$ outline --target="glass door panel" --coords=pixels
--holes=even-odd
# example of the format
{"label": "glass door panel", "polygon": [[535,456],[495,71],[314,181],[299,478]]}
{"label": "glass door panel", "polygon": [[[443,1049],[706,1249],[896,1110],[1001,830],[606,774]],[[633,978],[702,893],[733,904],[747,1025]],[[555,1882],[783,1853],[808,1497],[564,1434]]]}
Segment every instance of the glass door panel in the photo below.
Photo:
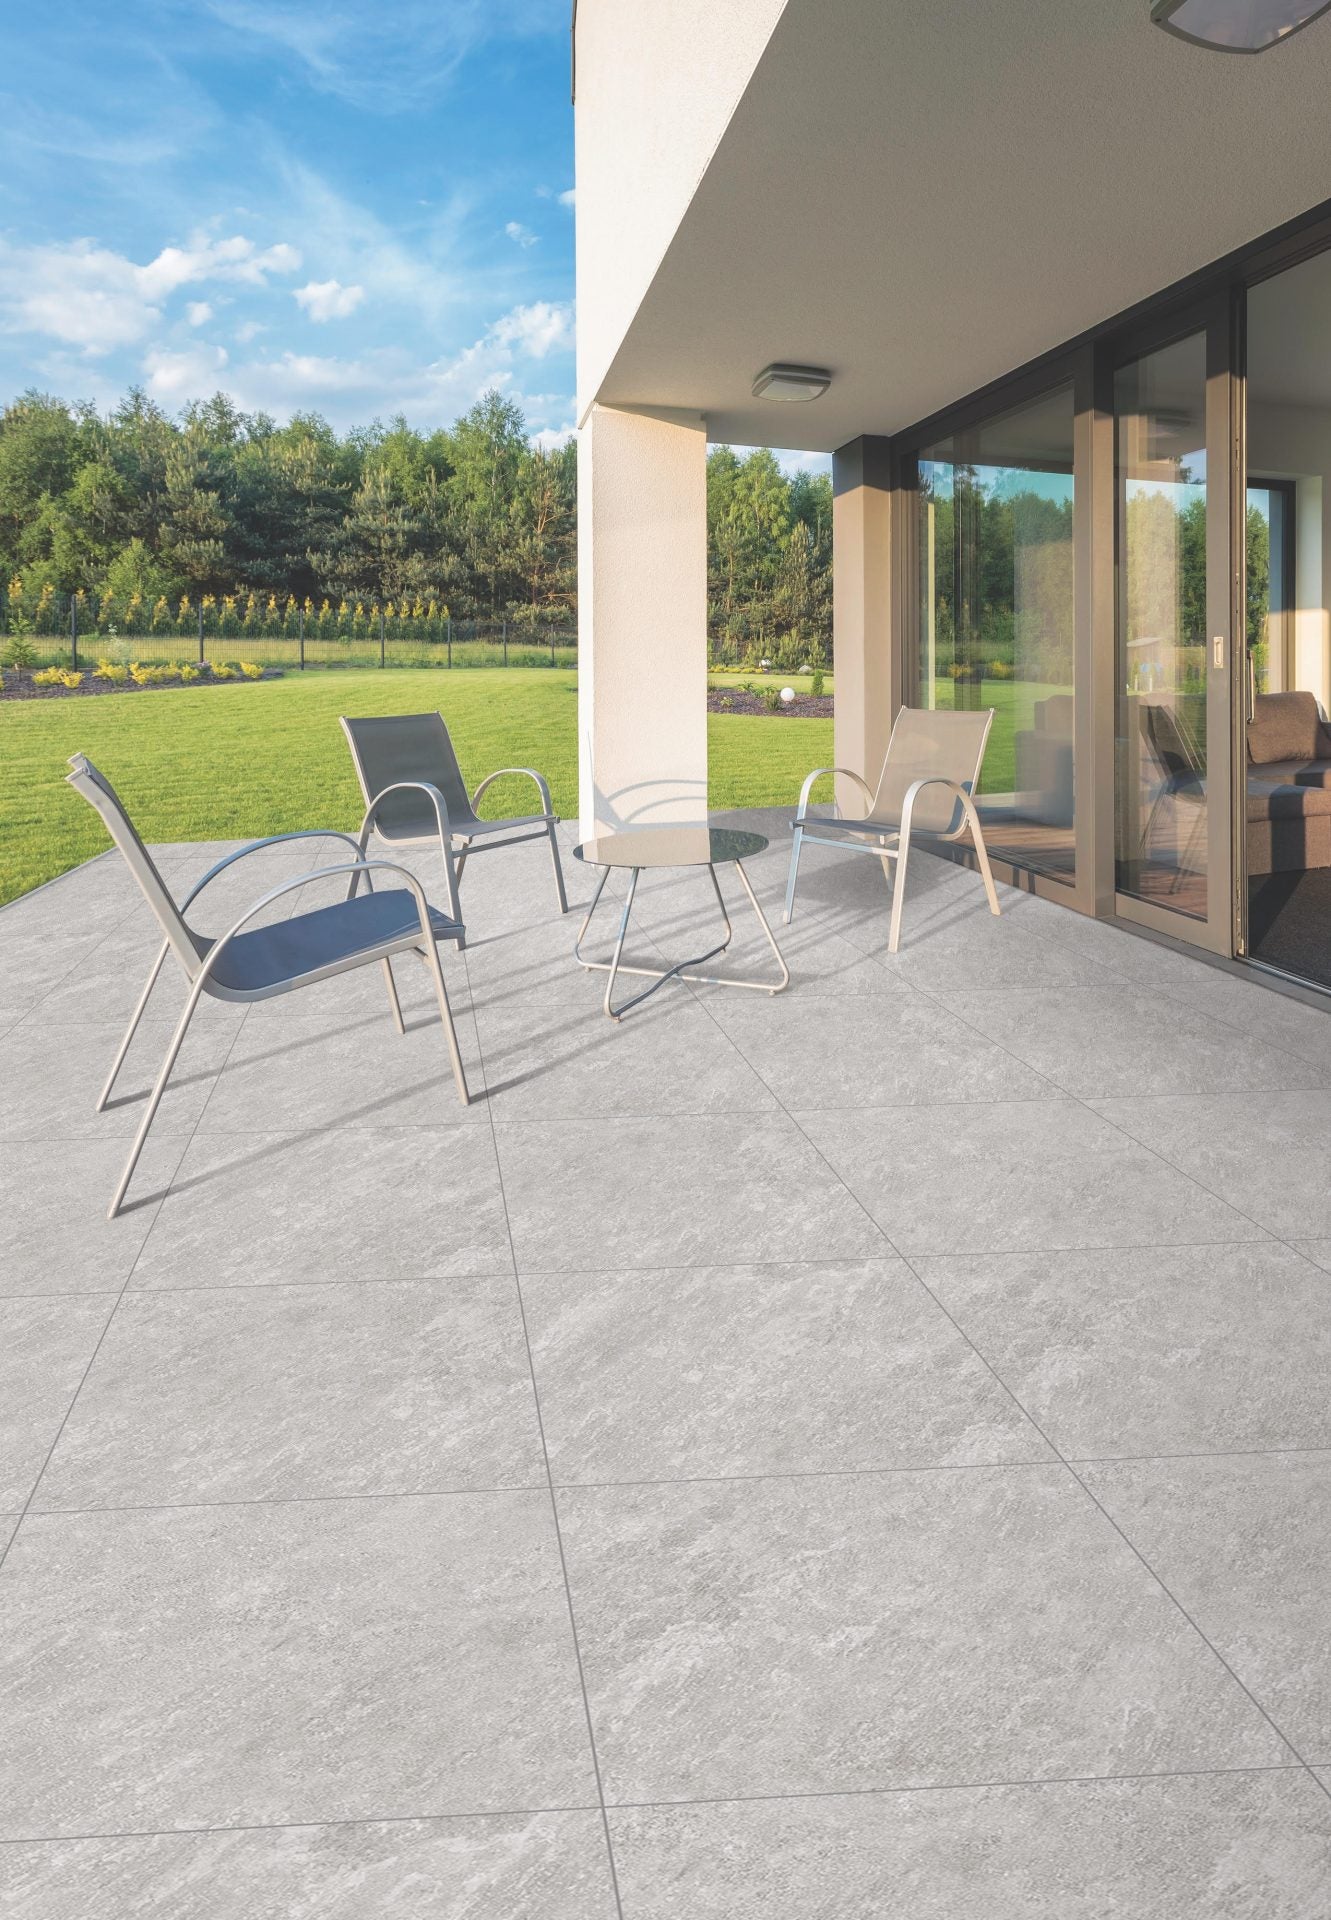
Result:
{"label": "glass door panel", "polygon": [[1200,921],[1207,920],[1210,860],[1208,716],[1206,336],[1200,332],[1120,367],[1114,381],[1117,545],[1117,744],[1116,891]]}
{"label": "glass door panel", "polygon": [[919,683],[921,703],[932,708],[993,708],[995,714],[977,799],[990,854],[1069,884],[1075,880],[1073,458],[1074,406],[1072,387],[1067,384],[921,451],[918,472],[920,635]]}
{"label": "glass door panel", "polygon": [[1121,915],[1224,955],[1233,953],[1238,932],[1234,831],[1230,811],[1234,741],[1232,630],[1237,613],[1231,554],[1244,526],[1240,495],[1236,506],[1234,437],[1236,414],[1229,303],[1218,299],[1199,315],[1196,329],[1120,363],[1113,377],[1115,491],[1115,906]]}

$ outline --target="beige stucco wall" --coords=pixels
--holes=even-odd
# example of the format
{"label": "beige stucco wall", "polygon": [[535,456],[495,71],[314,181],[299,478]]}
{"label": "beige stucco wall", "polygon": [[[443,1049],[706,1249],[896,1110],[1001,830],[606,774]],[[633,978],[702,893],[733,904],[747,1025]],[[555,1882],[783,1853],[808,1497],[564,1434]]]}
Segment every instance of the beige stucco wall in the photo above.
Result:
{"label": "beige stucco wall", "polygon": [[581,826],[583,836],[622,827],[699,820],[707,811],[706,622],[706,429],[698,414],[653,415],[593,407],[579,434],[579,706]]}
{"label": "beige stucco wall", "polygon": [[[585,414],[680,221],[787,0],[578,0],[575,37],[578,345],[579,413]],[[633,399],[650,404],[655,396],[644,392]]]}

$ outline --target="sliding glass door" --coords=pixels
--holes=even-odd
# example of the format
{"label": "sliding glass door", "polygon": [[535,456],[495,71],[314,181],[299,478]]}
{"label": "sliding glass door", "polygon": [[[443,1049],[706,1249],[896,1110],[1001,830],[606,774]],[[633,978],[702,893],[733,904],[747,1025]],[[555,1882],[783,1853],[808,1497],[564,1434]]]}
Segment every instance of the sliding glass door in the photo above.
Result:
{"label": "sliding glass door", "polygon": [[1231,582],[1232,404],[1227,310],[1216,310],[1186,332],[1120,361],[1113,374],[1115,510],[1115,890],[1119,914],[1222,953],[1233,951],[1235,916],[1230,806],[1232,738]]}
{"label": "sliding glass door", "polygon": [[916,546],[919,560],[918,679],[920,704],[933,708],[991,708],[995,711],[977,803],[992,856],[1070,886],[1076,878],[1074,734],[1074,397],[1070,382],[920,450],[918,461]]}

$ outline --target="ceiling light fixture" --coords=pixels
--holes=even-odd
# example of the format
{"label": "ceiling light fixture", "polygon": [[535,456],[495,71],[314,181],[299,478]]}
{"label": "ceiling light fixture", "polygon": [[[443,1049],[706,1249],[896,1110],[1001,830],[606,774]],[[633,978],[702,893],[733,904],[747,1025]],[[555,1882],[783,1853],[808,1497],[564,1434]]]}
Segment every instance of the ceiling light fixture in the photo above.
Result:
{"label": "ceiling light fixture", "polygon": [[752,393],[754,397],[783,402],[806,402],[816,399],[828,390],[832,376],[827,369],[784,363],[773,363],[763,369],[754,379]]}
{"label": "ceiling light fixture", "polygon": [[1153,0],[1150,19],[1173,35],[1205,48],[1242,53],[1259,53],[1291,36],[1331,8],[1331,0]]}

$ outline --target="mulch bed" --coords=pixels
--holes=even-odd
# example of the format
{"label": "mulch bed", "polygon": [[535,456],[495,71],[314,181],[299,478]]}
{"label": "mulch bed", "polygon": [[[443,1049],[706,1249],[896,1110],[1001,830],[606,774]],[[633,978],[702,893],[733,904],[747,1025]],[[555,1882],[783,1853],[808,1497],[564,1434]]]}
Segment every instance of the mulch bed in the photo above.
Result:
{"label": "mulch bed", "polygon": [[[214,679],[206,667],[197,680],[188,683],[177,680],[140,684],[130,679],[114,682],[97,679],[88,671],[80,685],[71,688],[59,684],[47,686],[35,686],[32,670],[0,670],[0,697],[17,700],[69,699],[101,694],[146,693],[193,688],[232,686],[251,683],[246,677],[238,675],[230,680]],[[282,677],[280,673],[265,669],[263,679]]]}
{"label": "mulch bed", "polygon": [[[760,695],[737,690],[709,689],[707,700],[708,711],[712,713],[729,713],[751,715],[769,715],[769,709]],[[771,717],[831,717],[834,710],[834,698],[830,695],[816,697],[797,693],[793,702],[778,709]],[[781,683],[777,680],[774,684],[778,692]]]}

